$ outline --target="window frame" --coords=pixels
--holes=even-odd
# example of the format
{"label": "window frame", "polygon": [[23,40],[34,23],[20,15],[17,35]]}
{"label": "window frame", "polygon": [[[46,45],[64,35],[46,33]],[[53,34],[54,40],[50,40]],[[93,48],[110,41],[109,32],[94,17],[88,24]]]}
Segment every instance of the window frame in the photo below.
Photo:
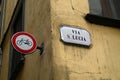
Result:
{"label": "window frame", "polygon": [[[118,18],[117,12],[114,7],[115,7],[111,1],[113,0],[90,0],[89,1],[90,13],[88,13],[85,17],[85,19],[91,23],[100,24],[100,25],[109,26],[120,28],[120,18]],[[95,6],[96,3],[92,3],[95,1],[97,2],[97,6],[96,4]],[[98,8],[99,7],[101,8]],[[119,15],[120,17],[120,14]]]}

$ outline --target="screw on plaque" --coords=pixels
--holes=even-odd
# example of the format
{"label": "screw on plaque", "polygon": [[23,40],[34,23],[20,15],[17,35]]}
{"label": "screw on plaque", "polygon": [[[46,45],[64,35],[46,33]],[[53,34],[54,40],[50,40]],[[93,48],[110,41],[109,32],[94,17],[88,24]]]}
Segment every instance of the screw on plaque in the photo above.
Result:
{"label": "screw on plaque", "polygon": [[40,57],[43,53],[44,49],[44,43],[43,43],[39,46],[37,46],[37,49],[41,50],[40,51]]}

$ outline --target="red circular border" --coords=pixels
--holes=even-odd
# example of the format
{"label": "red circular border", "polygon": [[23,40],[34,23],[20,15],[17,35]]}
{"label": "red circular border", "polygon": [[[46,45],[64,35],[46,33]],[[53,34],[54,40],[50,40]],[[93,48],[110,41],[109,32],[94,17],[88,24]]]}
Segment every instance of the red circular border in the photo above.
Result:
{"label": "red circular border", "polygon": [[[36,47],[37,47],[37,43],[36,40],[33,35],[26,32],[18,32],[14,34],[11,40],[12,42],[13,47],[19,52],[23,54],[29,54],[35,51]],[[18,47],[15,42],[17,37],[21,35],[26,35],[32,39],[33,41],[33,47],[28,50],[24,50]]]}

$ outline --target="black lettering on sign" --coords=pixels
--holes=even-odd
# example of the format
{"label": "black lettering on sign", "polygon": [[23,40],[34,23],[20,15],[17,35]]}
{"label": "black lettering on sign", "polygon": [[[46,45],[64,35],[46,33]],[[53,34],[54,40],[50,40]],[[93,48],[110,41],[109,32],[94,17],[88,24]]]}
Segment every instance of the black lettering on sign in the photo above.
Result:
{"label": "black lettering on sign", "polygon": [[74,30],[72,30],[72,33],[77,34],[81,35],[80,34],[80,31]]}
{"label": "black lettering on sign", "polygon": [[83,36],[81,36],[68,34],[66,35],[68,39],[70,39],[82,41],[86,41],[86,38]]}
{"label": "black lettering on sign", "polygon": [[71,38],[70,35],[67,34],[67,38],[71,39],[69,38]]}
{"label": "black lettering on sign", "polygon": [[82,36],[80,36],[72,35],[72,39],[76,40],[85,41],[86,41],[86,38]]}
{"label": "black lettering on sign", "polygon": [[77,40],[77,37],[73,35],[72,34],[72,38],[75,40]]}
{"label": "black lettering on sign", "polygon": [[78,36],[78,39],[82,41],[86,41],[86,38],[84,37]]}

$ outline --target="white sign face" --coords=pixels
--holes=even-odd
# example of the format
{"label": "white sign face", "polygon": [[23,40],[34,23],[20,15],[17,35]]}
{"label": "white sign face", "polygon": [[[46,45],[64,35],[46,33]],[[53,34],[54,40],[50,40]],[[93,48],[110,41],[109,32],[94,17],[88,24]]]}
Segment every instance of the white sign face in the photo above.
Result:
{"label": "white sign face", "polygon": [[31,38],[25,35],[21,35],[15,38],[17,39],[15,40],[16,44],[20,49],[24,50],[28,50],[32,48],[33,46],[33,42]]}
{"label": "white sign face", "polygon": [[78,28],[74,28],[69,26],[62,26],[60,29],[61,37],[62,41],[68,43],[78,44],[88,46],[92,45],[91,44],[91,38],[90,34],[87,30]]}

